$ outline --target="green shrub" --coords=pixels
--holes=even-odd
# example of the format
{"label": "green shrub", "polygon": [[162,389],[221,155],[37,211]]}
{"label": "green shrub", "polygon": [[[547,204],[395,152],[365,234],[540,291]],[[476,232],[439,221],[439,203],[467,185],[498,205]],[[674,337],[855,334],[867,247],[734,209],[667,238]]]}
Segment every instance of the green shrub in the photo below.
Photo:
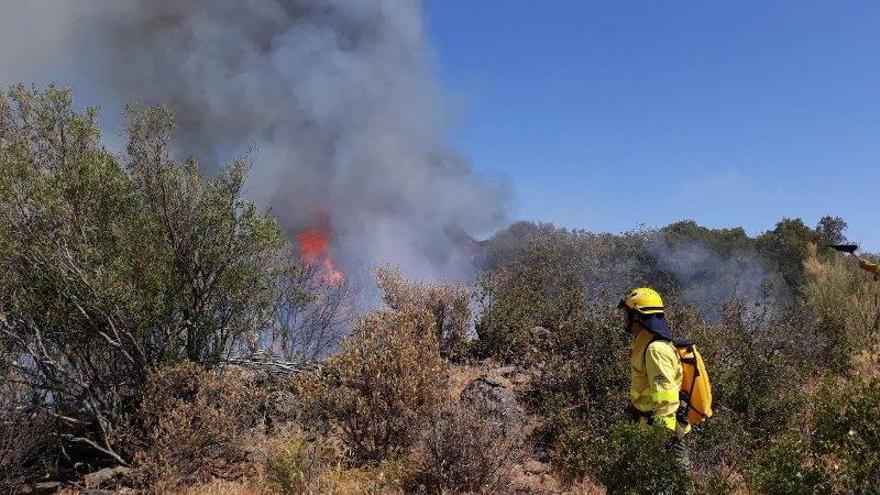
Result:
{"label": "green shrub", "polygon": [[823,464],[829,479],[833,480],[832,486],[842,493],[867,493],[880,487],[880,379],[873,377],[866,380],[855,378],[843,383],[829,380],[818,395],[815,423],[814,450],[826,460]]}
{"label": "green shrub", "polygon": [[711,495],[730,495],[736,492],[736,485],[728,476],[724,476],[719,473],[715,472],[709,474],[705,480],[698,480],[694,482],[697,486],[696,493]]}
{"label": "green shrub", "polygon": [[708,495],[736,493],[742,493],[747,487],[749,467],[756,453],[756,443],[743,423],[735,416],[723,411],[718,411],[715,416],[697,431],[692,432],[689,437],[691,444],[691,458],[693,462],[694,483],[698,493],[704,493]]}
{"label": "green shrub", "polygon": [[118,158],[101,146],[95,108],[79,114],[73,108],[71,92],[53,87],[41,91],[16,87],[0,97],[0,302],[0,347],[16,360],[24,380],[56,419],[56,436],[99,457],[125,464],[114,428],[143,385],[148,370],[157,365],[185,360],[214,365],[235,348],[254,342],[256,335],[274,325],[276,302],[282,298],[298,299],[296,287],[283,284],[295,270],[285,235],[274,218],[261,214],[255,204],[242,196],[248,164],[238,160],[210,179],[200,175],[195,161],[177,162],[168,153],[174,125],[169,111],[160,108],[130,113],[128,154]]}
{"label": "green shrub", "polygon": [[294,438],[274,452],[270,452],[267,461],[268,483],[271,487],[285,494],[304,494],[308,492],[314,466],[308,443],[303,438]]}
{"label": "green shrub", "polygon": [[785,430],[798,419],[798,412],[803,410],[804,400],[803,383],[822,368],[814,363],[818,352],[810,326],[802,311],[778,306],[769,301],[758,304],[751,304],[741,300],[734,300],[725,306],[722,318],[717,324],[707,328],[699,337],[712,381],[714,408],[718,414],[731,415],[748,433],[753,447],[763,443],[776,434]]}
{"label": "green shrub", "polygon": [[810,454],[809,442],[797,432],[789,432],[773,438],[768,444],[757,453],[750,474],[750,485],[760,492],[775,495],[808,495],[813,493],[821,479],[820,472],[809,464]]}
{"label": "green shrub", "polygon": [[476,326],[478,338],[475,348],[480,356],[492,356],[502,359],[518,359],[533,351],[535,346],[544,336],[535,333],[536,326],[551,333],[579,326],[584,320],[587,301],[584,274],[584,257],[578,255],[578,240],[564,231],[554,231],[549,234],[531,239],[522,249],[514,253],[511,262],[483,274],[478,293],[483,308]]}
{"label": "green shrub", "polygon": [[750,469],[749,484],[759,491],[772,494],[849,493],[873,493],[880,485],[880,379],[874,378],[863,380],[853,378],[848,384],[838,379],[827,379],[821,389],[814,394],[814,417],[811,425],[812,439],[797,430],[788,431],[776,436],[764,447],[759,450]]}
{"label": "green shrub", "polygon": [[570,444],[569,448],[573,463],[582,474],[589,474],[608,488],[611,493],[638,494],[649,494],[666,493],[673,494],[686,493],[691,482],[688,475],[682,472],[670,459],[665,446],[671,435],[671,431],[660,428],[644,428],[628,423],[617,423],[611,427],[610,432],[605,436],[598,438],[588,434],[583,434],[569,438]]}
{"label": "green shrub", "polygon": [[572,423],[598,431],[603,431],[616,420],[622,418],[622,412],[628,397],[629,373],[629,336],[623,332],[620,315],[614,310],[596,311],[594,318],[585,320],[582,326],[573,326],[547,336],[540,342],[539,351],[531,358],[544,370],[535,379],[528,397],[536,412],[546,419],[536,438],[540,444],[552,449],[557,440]]}

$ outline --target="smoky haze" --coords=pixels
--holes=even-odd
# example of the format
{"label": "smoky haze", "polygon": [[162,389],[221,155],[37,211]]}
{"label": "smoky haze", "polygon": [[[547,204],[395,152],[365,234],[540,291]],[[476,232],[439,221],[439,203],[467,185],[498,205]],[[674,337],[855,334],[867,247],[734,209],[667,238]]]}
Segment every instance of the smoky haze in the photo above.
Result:
{"label": "smoky haze", "polygon": [[696,241],[670,243],[659,235],[649,240],[647,247],[661,269],[674,275],[680,288],[679,297],[698,308],[704,317],[711,321],[717,320],[720,316],[723,306],[734,298],[756,304],[770,299],[779,302],[784,301],[788,295],[784,288],[784,283],[779,275],[768,270],[766,262],[754,248],[740,248],[727,253],[720,253],[704,243]]}
{"label": "smoky haze", "polygon": [[444,110],[444,96],[433,71],[421,2],[401,0],[209,0],[58,1],[4,2],[0,9],[0,44],[9,48],[0,53],[1,82],[55,81],[73,86],[81,103],[100,105],[111,113],[133,100],[144,105],[166,104],[173,109],[180,129],[176,144],[181,155],[196,155],[206,172],[254,146],[248,193],[272,211],[292,234],[324,221],[333,228],[332,251],[345,268],[366,267],[389,261],[400,265],[407,273],[425,277],[467,273],[471,255],[459,240],[490,231],[505,220],[509,195],[505,184],[484,177],[447,144],[448,116]]}

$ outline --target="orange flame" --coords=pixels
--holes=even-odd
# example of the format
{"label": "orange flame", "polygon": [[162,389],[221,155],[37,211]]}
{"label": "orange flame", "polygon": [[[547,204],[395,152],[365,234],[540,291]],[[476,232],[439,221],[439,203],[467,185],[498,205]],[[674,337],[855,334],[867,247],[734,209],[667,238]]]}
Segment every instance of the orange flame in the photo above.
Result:
{"label": "orange flame", "polygon": [[336,286],[343,282],[345,278],[344,273],[335,266],[330,256],[329,249],[329,240],[332,234],[330,227],[326,225],[320,225],[301,232],[296,235],[300,248],[301,259],[305,265],[321,267],[323,271],[324,280],[331,285]]}

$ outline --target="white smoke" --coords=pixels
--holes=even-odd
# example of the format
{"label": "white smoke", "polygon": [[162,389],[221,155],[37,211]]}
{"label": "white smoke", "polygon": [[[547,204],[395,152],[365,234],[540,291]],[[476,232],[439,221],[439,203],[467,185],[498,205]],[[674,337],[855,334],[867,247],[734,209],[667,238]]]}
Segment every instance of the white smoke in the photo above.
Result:
{"label": "white smoke", "polygon": [[785,299],[784,284],[778,275],[767,268],[765,259],[753,248],[737,248],[725,253],[698,241],[692,241],[671,243],[660,235],[648,241],[648,248],[662,270],[673,274],[680,288],[677,295],[685,301],[699,308],[704,317],[712,321],[719,317],[724,304],[736,299],[757,304],[767,300],[781,301]]}
{"label": "white smoke", "polygon": [[132,100],[148,105],[166,104],[174,110],[181,132],[177,144],[180,152],[197,156],[207,171],[251,146],[257,147],[248,192],[271,210],[292,233],[329,219],[335,234],[333,249],[344,264],[368,266],[389,261],[398,264],[408,273],[426,277],[459,273],[470,256],[450,240],[449,232],[479,235],[504,222],[509,195],[505,186],[483,176],[446,144],[447,118],[426,42],[422,2],[407,0],[83,0],[76,2],[24,0],[0,4],[0,83],[54,80],[74,87],[79,98],[113,112]]}

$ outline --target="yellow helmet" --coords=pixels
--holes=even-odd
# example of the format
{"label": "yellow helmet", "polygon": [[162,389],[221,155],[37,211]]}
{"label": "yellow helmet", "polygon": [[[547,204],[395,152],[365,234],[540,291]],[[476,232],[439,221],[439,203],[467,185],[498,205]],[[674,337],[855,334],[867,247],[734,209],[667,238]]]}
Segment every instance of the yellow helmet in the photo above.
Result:
{"label": "yellow helmet", "polygon": [[627,308],[644,315],[659,314],[664,314],[664,307],[662,299],[658,292],[648,287],[640,287],[632,290],[621,300],[618,306],[620,308]]}

